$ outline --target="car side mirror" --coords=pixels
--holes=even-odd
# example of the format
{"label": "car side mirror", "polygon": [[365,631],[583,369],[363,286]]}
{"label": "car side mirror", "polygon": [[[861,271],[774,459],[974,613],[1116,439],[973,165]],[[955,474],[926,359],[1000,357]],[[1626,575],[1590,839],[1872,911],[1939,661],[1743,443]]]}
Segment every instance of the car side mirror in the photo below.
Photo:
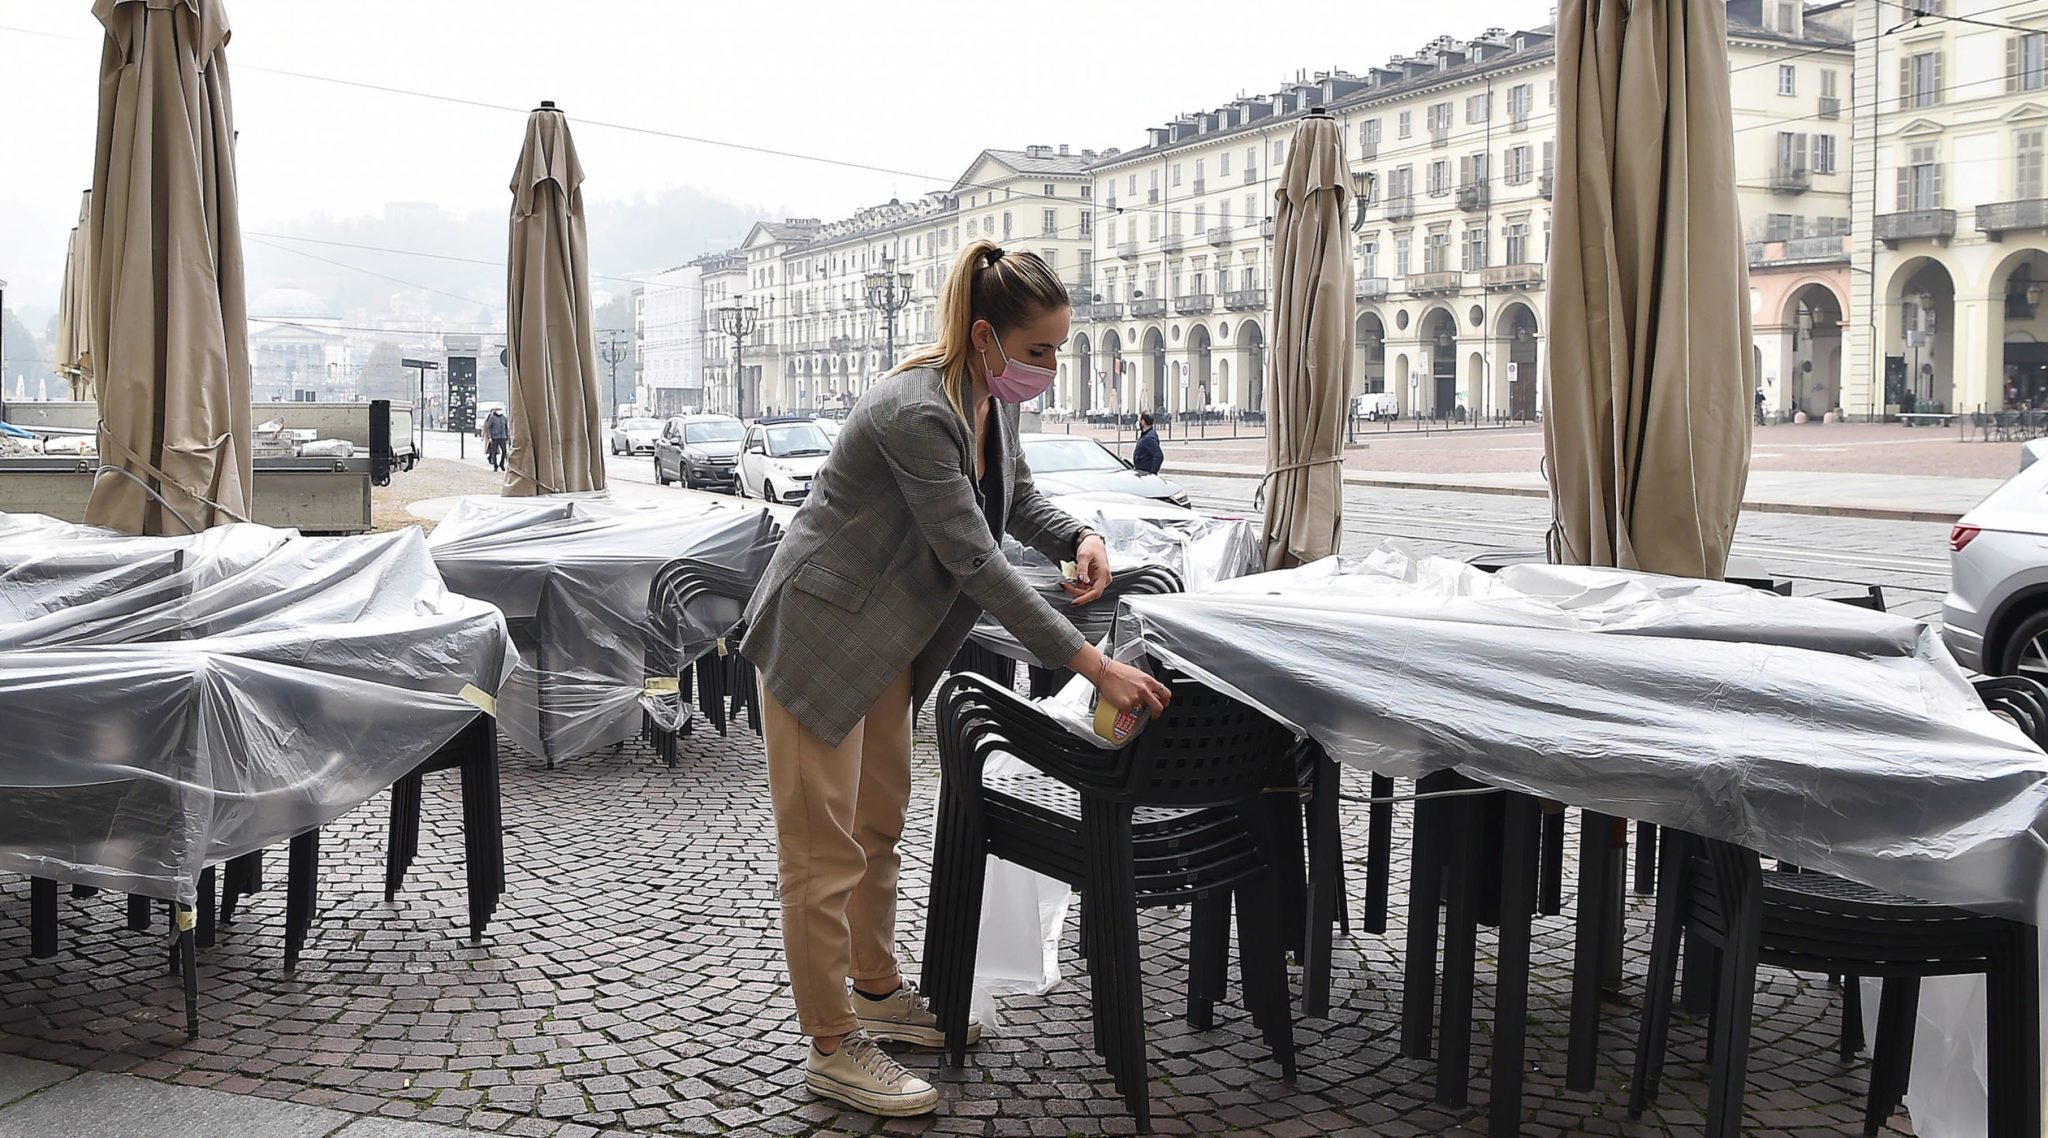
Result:
{"label": "car side mirror", "polygon": [[748,452],[756,454],[766,455],[766,451],[765,444],[756,443],[747,448]]}

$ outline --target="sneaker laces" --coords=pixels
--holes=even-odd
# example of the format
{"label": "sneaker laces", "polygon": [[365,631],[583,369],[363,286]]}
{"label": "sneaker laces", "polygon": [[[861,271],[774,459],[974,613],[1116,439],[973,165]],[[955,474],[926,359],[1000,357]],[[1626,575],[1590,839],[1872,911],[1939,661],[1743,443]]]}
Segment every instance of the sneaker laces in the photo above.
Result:
{"label": "sneaker laces", "polygon": [[892,1089],[898,1086],[909,1077],[909,1072],[891,1056],[880,1048],[865,1032],[848,1035],[843,1042],[841,1049],[847,1057],[868,1074]]}

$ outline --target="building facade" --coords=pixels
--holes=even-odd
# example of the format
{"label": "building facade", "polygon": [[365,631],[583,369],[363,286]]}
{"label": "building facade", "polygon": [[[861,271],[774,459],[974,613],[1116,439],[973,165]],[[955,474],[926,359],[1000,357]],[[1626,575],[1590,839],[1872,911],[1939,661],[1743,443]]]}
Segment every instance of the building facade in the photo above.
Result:
{"label": "building facade", "polygon": [[[1361,74],[1319,73],[1262,98],[1243,99],[1154,128],[1140,150],[1107,153],[1096,166],[1098,299],[1077,309],[1071,372],[1090,381],[1061,385],[1059,402],[1072,410],[1262,411],[1275,183],[1299,119],[1319,106],[1339,120],[1352,170],[1369,175],[1371,191],[1354,218],[1357,297],[1353,394],[1387,392],[1405,416],[1528,419],[1535,417],[1546,345],[1544,281],[1551,226],[1556,127],[1555,44],[1548,30],[1492,31],[1467,42],[1444,38]],[[1831,392],[1839,388],[1841,315],[1847,310],[1848,148],[1844,130],[1850,62],[1846,6],[1737,0],[1729,5],[1731,88],[1736,116],[1738,184],[1759,308],[1757,347],[1778,404],[1816,397],[1775,380],[1818,356]]]}
{"label": "building facade", "polygon": [[1854,230],[1871,238],[1855,254],[1859,284],[1850,321],[1850,361],[1842,405],[1850,415],[1877,416],[1911,410],[1994,411],[2017,406],[2048,407],[2048,315],[2041,306],[2048,267],[2048,186],[2044,186],[2044,139],[2048,125],[2048,4],[2015,5],[2003,0],[1872,0],[1855,5],[1857,190]]}
{"label": "building facade", "polygon": [[697,261],[650,276],[641,288],[638,312],[638,368],[646,389],[646,398],[655,414],[664,417],[696,410],[704,405],[706,335],[704,326],[703,263]]}

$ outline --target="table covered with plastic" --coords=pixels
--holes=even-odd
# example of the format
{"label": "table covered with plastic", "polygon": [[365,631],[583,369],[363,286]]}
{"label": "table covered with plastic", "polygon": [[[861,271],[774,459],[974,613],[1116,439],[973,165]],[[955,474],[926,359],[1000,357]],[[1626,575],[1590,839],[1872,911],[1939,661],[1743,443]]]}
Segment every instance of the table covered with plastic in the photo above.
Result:
{"label": "table covered with plastic", "polygon": [[[523,498],[473,497],[462,499],[428,539],[432,555],[451,588],[499,607],[512,623],[521,652],[519,666],[500,697],[500,723],[511,740],[552,763],[609,747],[640,732],[645,715],[658,716],[667,730],[690,711],[678,690],[678,670],[717,647],[743,614],[746,598],[765,570],[781,533],[765,509],[741,509],[692,501],[654,507],[629,506],[598,494]],[[649,600],[659,577],[679,569],[704,586],[659,616],[666,655],[653,674],[648,656],[657,631]]]}
{"label": "table covered with plastic", "polygon": [[370,798],[431,757],[488,707],[512,667],[506,625],[496,609],[446,590],[418,530],[344,538],[314,538],[257,525],[231,525],[184,537],[135,537],[46,519],[0,516],[0,847],[0,869],[194,903],[202,867],[259,849],[330,821]]}

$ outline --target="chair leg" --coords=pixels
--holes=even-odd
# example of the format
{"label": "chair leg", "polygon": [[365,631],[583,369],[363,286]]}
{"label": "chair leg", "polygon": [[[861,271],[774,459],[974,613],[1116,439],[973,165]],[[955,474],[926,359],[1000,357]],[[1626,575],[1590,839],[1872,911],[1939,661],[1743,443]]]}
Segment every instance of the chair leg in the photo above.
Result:
{"label": "chair leg", "polygon": [[196,915],[191,910],[174,904],[172,909],[176,951],[182,962],[183,991],[185,1003],[187,1040],[196,1040],[200,1035],[198,1008],[198,984],[195,936]]}
{"label": "chair leg", "polygon": [[1634,870],[1634,891],[1639,895],[1650,895],[1654,893],[1657,881],[1658,827],[1652,822],[1637,821],[1636,826],[1637,847]]}
{"label": "chair leg", "polygon": [[1303,1011],[1308,1017],[1327,1018],[1329,1014],[1332,961],[1332,925],[1345,904],[1341,889],[1341,820],[1338,797],[1340,772],[1335,761],[1317,747],[1313,792],[1309,804],[1308,898],[1302,990]]}
{"label": "chair leg", "polygon": [[31,879],[30,902],[31,958],[44,959],[55,955],[58,951],[59,929],[58,883],[52,879],[37,877]]}
{"label": "chair leg", "polygon": [[1556,916],[1562,913],[1562,890],[1566,827],[1564,807],[1561,803],[1546,803],[1542,815],[1540,869],[1538,892],[1538,911],[1545,916]]}
{"label": "chair leg", "polygon": [[1490,1138],[1515,1138],[1520,1132],[1526,1039],[1532,923],[1536,899],[1536,860],[1540,806],[1534,797],[1505,792],[1500,862],[1501,894],[1494,1034],[1488,1132]]}
{"label": "chair leg", "polygon": [[2005,950],[1997,954],[1987,976],[1989,1064],[1987,1138],[2010,1138],[2021,1135],[2032,1137],[2041,1134],[2042,1052],[2039,1012],[2041,1004],[2037,928],[2014,921]]}
{"label": "chair leg", "polygon": [[1446,1107],[1462,1108],[1468,1103],[1477,949],[1477,932],[1483,906],[1484,879],[1493,876],[1482,870],[1487,839],[1485,820],[1491,796],[1451,799],[1448,810],[1448,888],[1445,920],[1440,1049],[1435,1102]]}
{"label": "chair leg", "polygon": [[1750,882],[1721,882],[1728,927],[1727,942],[1723,948],[1712,1037],[1709,1052],[1711,1074],[1706,1111],[1706,1138],[1740,1138],[1761,931],[1761,885],[1753,879],[1757,873],[1755,855],[1747,854]]}
{"label": "chair leg", "polygon": [[922,984],[946,1036],[949,1059],[956,1067],[964,1062],[987,859],[976,806],[965,801],[964,795],[948,782],[941,785],[928,907],[927,936]]}
{"label": "chair leg", "polygon": [[416,770],[399,778],[391,787],[385,875],[385,896],[387,903],[394,900],[416,855],[422,807],[422,775]]}
{"label": "chair leg", "polygon": [[497,779],[499,756],[494,718],[479,715],[468,728],[460,769],[471,941],[479,944],[503,892],[504,873],[501,808]]}
{"label": "chair leg", "polygon": [[1915,977],[1887,978],[1883,983],[1864,1122],[1864,1135],[1874,1138],[1898,1109],[1907,1088],[1917,1015],[1920,980]]}
{"label": "chair leg", "polygon": [[1383,936],[1387,930],[1394,805],[1388,800],[1394,794],[1394,781],[1391,777],[1374,774],[1369,778],[1369,794],[1374,800],[1368,807],[1367,859],[1363,927],[1369,932]]}
{"label": "chair leg", "polygon": [[1642,998],[1638,1038],[1628,1109],[1630,1118],[1640,1118],[1658,1093],[1672,1015],[1674,994],[1681,945],[1689,911],[1689,864],[1682,834],[1667,830],[1662,834],[1662,854],[1649,965]]}
{"label": "chair leg", "polygon": [[131,932],[146,932],[151,927],[153,902],[151,898],[136,894],[128,894],[127,899],[127,927]]}
{"label": "chair leg", "polygon": [[196,923],[194,941],[197,947],[214,947],[217,942],[217,911],[216,907],[217,877],[216,867],[208,866],[201,871],[197,889]]}
{"label": "chair leg", "polygon": [[[1443,852],[1448,838],[1444,800],[1421,798],[1415,804],[1411,859],[1410,894],[1404,972],[1403,1013],[1400,1055],[1415,1059],[1431,1059],[1436,993],[1436,977],[1439,918],[1443,895]],[[1419,795],[1448,789],[1451,784],[1446,772],[1434,772],[1416,782]]]}
{"label": "chair leg", "polygon": [[1301,801],[1290,795],[1263,795],[1262,802],[1279,837],[1274,885],[1278,892],[1282,907],[1283,942],[1298,963],[1306,964],[1308,922],[1310,907],[1310,868],[1305,851],[1306,832],[1304,812],[1314,808],[1312,802],[1305,808]]}
{"label": "chair leg", "polygon": [[229,860],[224,866],[221,881],[221,897],[218,921],[223,925],[232,924],[242,898],[262,890],[262,851],[258,850]]}
{"label": "chair leg", "polygon": [[1111,1051],[1117,1058],[1112,1073],[1118,1077],[1127,1106],[1141,1132],[1151,1131],[1142,998],[1143,992],[1136,914],[1130,807],[1086,798],[1083,803],[1083,830],[1087,841],[1091,895],[1101,900],[1092,917],[1102,958],[1091,961],[1091,982],[1099,982],[1107,971],[1115,1006],[1106,1007],[1113,1030],[1105,1034]]}
{"label": "chair leg", "polygon": [[317,828],[293,837],[289,843],[286,908],[285,949],[284,969],[288,972],[295,970],[316,910],[319,858],[319,832]]}
{"label": "chair leg", "polygon": [[1608,914],[1606,903],[1617,887],[1611,853],[1611,830],[1618,820],[1608,815],[1582,810],[1580,816],[1580,846],[1570,1031],[1568,1044],[1566,1088],[1584,1093],[1593,1089],[1597,1072],[1601,1008],[1601,981]]}
{"label": "chair leg", "polygon": [[1291,1005],[1287,989],[1283,947],[1279,938],[1279,913],[1269,887],[1255,880],[1237,890],[1237,914],[1240,974],[1246,1007],[1271,1049],[1286,1081],[1292,1082],[1296,1075]]}
{"label": "chair leg", "polygon": [[1200,1031],[1213,1029],[1213,1005],[1226,997],[1231,911],[1231,893],[1219,891],[1190,905],[1189,993],[1187,1018],[1190,1026]]}

